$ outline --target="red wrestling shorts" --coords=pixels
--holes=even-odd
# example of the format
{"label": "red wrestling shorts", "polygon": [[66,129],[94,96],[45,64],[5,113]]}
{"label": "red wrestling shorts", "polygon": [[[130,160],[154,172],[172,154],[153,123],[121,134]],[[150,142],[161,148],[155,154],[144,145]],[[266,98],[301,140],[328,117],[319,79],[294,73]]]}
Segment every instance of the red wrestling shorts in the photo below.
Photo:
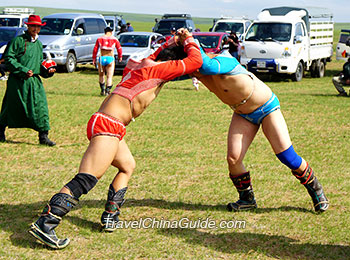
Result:
{"label": "red wrestling shorts", "polygon": [[94,136],[104,135],[108,136],[117,137],[121,141],[126,133],[126,129],[123,123],[121,122],[117,119],[102,113],[98,112],[95,112],[91,117],[87,125],[87,137],[90,141]]}

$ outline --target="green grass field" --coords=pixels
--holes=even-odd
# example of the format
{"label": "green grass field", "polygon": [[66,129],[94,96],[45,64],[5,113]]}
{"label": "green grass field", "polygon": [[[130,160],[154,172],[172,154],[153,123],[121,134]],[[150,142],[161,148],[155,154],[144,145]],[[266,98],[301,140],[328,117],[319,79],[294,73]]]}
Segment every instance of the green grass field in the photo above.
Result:
{"label": "green grass field", "polygon": [[[245,164],[251,172],[258,207],[255,211],[234,213],[226,211],[226,203],[237,200],[237,195],[228,176],[226,161],[226,135],[233,111],[222,103],[201,84],[199,92],[194,90],[190,80],[167,83],[159,96],[141,117],[127,127],[126,140],[137,162],[137,166],[129,185],[126,202],[122,209],[121,219],[126,221],[150,218],[173,221],[186,218],[191,221],[208,219],[217,223],[221,221],[241,221],[245,223],[245,228],[145,228],[141,229],[125,228],[112,233],[101,233],[99,227],[100,216],[103,210],[109,184],[116,173],[115,169],[110,168],[92,191],[81,199],[79,206],[71,211],[63,220],[57,231],[59,237],[68,237],[72,240],[68,248],[60,251],[51,250],[36,242],[27,232],[30,225],[38,216],[49,199],[76,174],[82,156],[88,144],[85,132],[86,124],[92,113],[96,111],[103,100],[99,95],[98,72],[89,65],[79,66],[77,72],[70,74],[58,73],[51,79],[43,79],[49,104],[51,128],[50,136],[58,145],[51,148],[38,145],[37,133],[28,129],[10,129],[6,131],[8,142],[0,144],[0,259],[222,259],[350,259],[349,209],[350,166],[349,153],[350,127],[349,116],[350,98],[338,96],[330,78],[341,70],[343,62],[333,61],[327,65],[326,77],[318,79],[307,76],[300,82],[273,79],[266,82],[278,96],[296,151],[310,163],[321,182],[330,201],[330,208],[326,213],[319,215],[314,213],[311,201],[306,191],[292,175],[288,169],[277,160],[269,144],[260,131],[246,155]],[[6,83],[0,80],[0,98],[5,94]],[[117,74],[114,78],[114,85],[122,78]]]}

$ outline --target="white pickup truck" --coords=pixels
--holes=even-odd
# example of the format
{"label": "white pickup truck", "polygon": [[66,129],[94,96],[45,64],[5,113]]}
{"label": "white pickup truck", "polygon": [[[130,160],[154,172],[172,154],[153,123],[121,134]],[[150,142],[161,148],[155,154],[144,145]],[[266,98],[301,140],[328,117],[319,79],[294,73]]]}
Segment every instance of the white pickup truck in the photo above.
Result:
{"label": "white pickup truck", "polygon": [[303,77],[305,71],[310,71],[312,77],[324,77],[326,62],[331,60],[333,52],[333,30],[334,24],[332,20],[333,16],[327,9],[321,8],[316,8],[276,7],[263,9],[258,15],[257,19],[250,26],[243,40],[241,50],[241,64],[246,67],[249,71],[256,73],[281,73],[291,75],[294,81],[300,81]]}

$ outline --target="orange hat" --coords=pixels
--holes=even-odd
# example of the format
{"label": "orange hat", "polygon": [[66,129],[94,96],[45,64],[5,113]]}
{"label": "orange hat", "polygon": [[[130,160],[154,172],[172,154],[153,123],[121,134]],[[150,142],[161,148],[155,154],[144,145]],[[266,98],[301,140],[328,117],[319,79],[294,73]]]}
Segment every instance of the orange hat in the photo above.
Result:
{"label": "orange hat", "polygon": [[34,25],[45,26],[46,24],[46,22],[42,23],[40,16],[36,15],[30,15],[28,19],[28,22],[25,22],[25,24],[30,25]]}

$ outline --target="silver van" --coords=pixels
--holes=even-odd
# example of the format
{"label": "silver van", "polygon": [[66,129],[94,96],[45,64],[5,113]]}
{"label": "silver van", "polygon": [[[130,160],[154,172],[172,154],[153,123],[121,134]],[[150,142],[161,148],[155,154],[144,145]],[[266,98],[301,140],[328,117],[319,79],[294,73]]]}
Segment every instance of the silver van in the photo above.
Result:
{"label": "silver van", "polygon": [[85,13],[59,13],[46,16],[41,20],[47,24],[42,27],[39,35],[39,39],[43,45],[44,59],[49,52],[51,57],[57,64],[57,65],[62,67],[69,73],[75,71],[77,63],[85,63],[92,62],[92,52],[97,39],[103,35],[106,23],[102,15]]}

